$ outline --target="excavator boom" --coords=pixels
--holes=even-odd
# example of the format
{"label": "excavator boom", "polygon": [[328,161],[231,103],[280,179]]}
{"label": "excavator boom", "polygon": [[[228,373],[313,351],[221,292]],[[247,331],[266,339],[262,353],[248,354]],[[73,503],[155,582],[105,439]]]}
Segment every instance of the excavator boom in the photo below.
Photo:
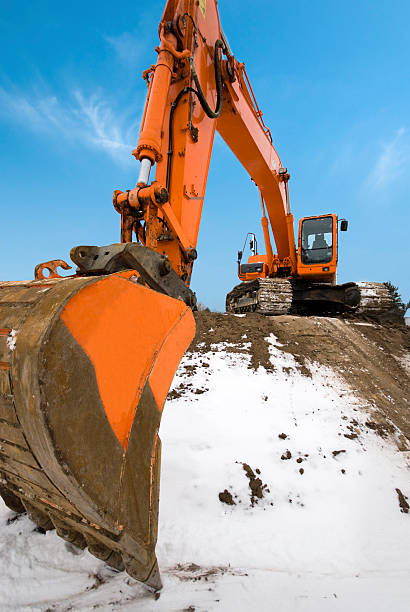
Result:
{"label": "excavator boom", "polygon": [[[197,256],[196,248],[215,129],[219,132],[259,188],[269,219],[278,253],[276,265],[296,271],[296,252],[293,228],[293,217],[290,212],[287,183],[289,178],[272,143],[271,135],[264,123],[243,64],[235,59],[220,25],[216,0],[209,0],[199,4],[193,0],[170,0],[167,4],[159,29],[160,42],[157,63],[144,73],[149,87],[138,144],[133,154],[140,163],[140,172],[137,187],[129,192],[114,191],[114,206],[122,216],[122,242],[129,242],[134,234],[142,244],[167,256],[174,269],[186,285],[190,283],[193,263]],[[149,185],[149,176],[155,164],[155,182]],[[269,263],[273,271],[273,260]]]}

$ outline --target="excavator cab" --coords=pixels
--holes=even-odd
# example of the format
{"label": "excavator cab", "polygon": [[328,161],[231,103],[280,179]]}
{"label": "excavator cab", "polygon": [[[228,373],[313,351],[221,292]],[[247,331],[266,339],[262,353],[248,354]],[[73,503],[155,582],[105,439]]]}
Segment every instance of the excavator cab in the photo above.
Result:
{"label": "excavator cab", "polygon": [[338,221],[337,216],[333,214],[328,215],[302,218],[299,223],[299,244],[297,260],[297,268],[298,276],[303,277],[308,277],[323,281],[333,281],[336,276],[338,250],[337,233]]}

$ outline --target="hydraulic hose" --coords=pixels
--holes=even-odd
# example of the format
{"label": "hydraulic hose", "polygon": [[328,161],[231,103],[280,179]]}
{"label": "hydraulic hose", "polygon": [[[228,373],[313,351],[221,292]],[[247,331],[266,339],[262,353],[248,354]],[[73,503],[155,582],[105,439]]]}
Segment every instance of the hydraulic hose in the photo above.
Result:
{"label": "hydraulic hose", "polygon": [[172,164],[173,146],[173,120],[174,114],[180,100],[186,93],[191,92],[197,94],[196,90],[191,87],[184,87],[179,93],[171,105],[171,109],[169,119],[169,142],[167,155],[168,155],[167,169],[166,180],[166,187],[169,192],[170,186],[170,180]]}
{"label": "hydraulic hose", "polygon": [[169,144],[167,153],[168,157],[166,180],[166,187],[169,192],[170,185],[173,150],[173,119],[175,111],[183,95],[189,92],[196,94],[205,113],[210,118],[215,119],[219,117],[222,111],[223,103],[222,91],[223,87],[221,68],[219,53],[220,48],[224,49],[225,46],[222,40],[218,39],[215,43],[214,52],[214,57],[215,77],[217,96],[216,109],[212,110],[208,103],[201,87],[195,67],[193,57],[191,61],[192,78],[196,86],[196,89],[191,87],[184,87],[179,93],[172,104],[169,119]]}
{"label": "hydraulic hose", "polygon": [[217,99],[216,107],[214,111],[210,107],[202,90],[197,73],[195,68],[193,58],[191,61],[192,78],[196,86],[196,93],[203,109],[207,116],[214,119],[218,118],[222,111],[223,100],[222,99],[222,78],[219,51],[220,48],[226,48],[222,40],[218,39],[215,43],[214,54],[215,79],[216,83]]}

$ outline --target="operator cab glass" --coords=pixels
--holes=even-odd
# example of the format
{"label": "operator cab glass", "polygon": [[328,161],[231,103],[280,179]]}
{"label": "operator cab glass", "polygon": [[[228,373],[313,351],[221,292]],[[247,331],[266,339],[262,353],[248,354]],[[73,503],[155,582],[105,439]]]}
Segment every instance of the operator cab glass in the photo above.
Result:
{"label": "operator cab glass", "polygon": [[306,219],[302,222],[301,239],[301,260],[303,264],[323,264],[328,263],[332,260],[333,254],[333,218],[328,216],[327,217]]}

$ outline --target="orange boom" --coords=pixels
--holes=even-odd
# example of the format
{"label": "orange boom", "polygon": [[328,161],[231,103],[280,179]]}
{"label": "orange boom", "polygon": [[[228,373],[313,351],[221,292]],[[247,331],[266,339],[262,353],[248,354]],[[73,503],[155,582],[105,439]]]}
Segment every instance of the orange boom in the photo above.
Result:
{"label": "orange boom", "polygon": [[[104,246],[77,246],[70,253],[77,270],[71,277],[60,278],[57,267],[70,268],[60,259],[36,266],[34,281],[0,282],[0,492],[9,508],[26,512],[44,530],[55,528],[61,537],[91,553],[157,590],[161,584],[155,552],[157,534],[161,443],[157,436],[164,402],[177,365],[194,336],[196,299],[189,287],[191,278],[214,135],[216,128],[252,178],[260,192],[265,253],[258,254],[255,237],[251,236],[251,256],[245,265],[238,261],[240,283],[227,297],[227,309],[236,312],[254,310],[272,315],[311,308],[326,310],[369,309],[378,312],[392,305],[387,290],[375,284],[336,285],[338,221],[334,214],[302,219],[296,248],[288,194],[289,176],[273,146],[271,135],[264,123],[243,65],[235,59],[218,21],[217,0],[168,0],[160,25],[156,64],[144,72],[148,93],[138,144],[133,154],[141,164],[136,188],[114,192],[113,203],[121,218],[121,243]],[[278,252],[273,254],[270,231]],[[148,180],[155,164],[155,181]]]}

